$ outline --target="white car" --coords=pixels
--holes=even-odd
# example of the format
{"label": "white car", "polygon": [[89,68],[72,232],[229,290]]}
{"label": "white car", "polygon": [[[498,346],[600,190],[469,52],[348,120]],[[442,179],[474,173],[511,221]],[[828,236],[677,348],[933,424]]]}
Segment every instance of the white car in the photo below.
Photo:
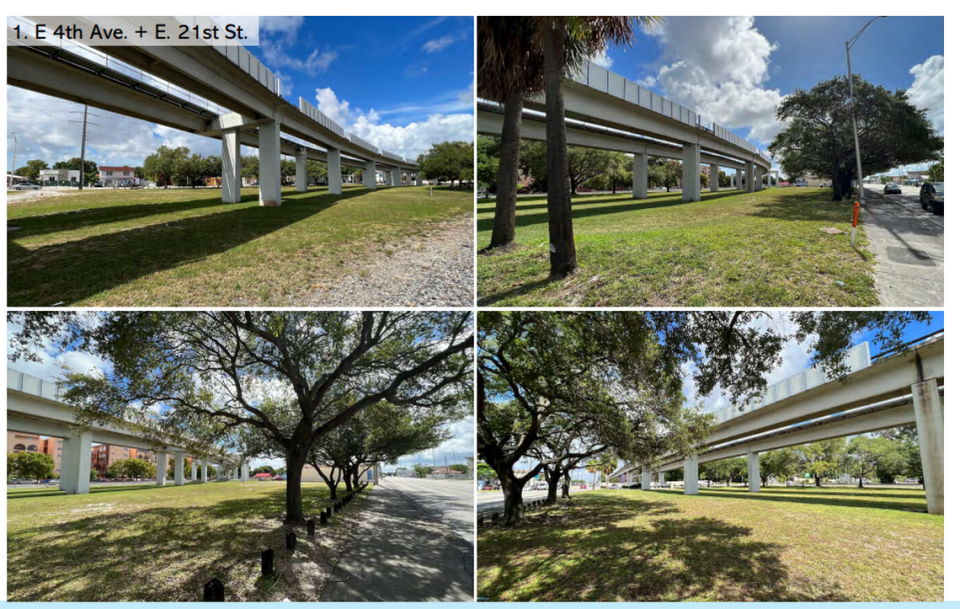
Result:
{"label": "white car", "polygon": [[610,484],[609,489],[614,490],[618,490],[622,489],[622,485],[618,483],[614,483]]}
{"label": "white car", "polygon": [[28,182],[19,183],[12,186],[12,190],[18,190],[16,191],[27,190],[39,190],[41,186]]}

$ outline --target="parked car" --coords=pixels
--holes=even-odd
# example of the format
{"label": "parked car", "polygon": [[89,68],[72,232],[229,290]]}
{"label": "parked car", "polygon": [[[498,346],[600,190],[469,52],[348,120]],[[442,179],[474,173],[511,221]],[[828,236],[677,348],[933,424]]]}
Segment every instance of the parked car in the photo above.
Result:
{"label": "parked car", "polygon": [[41,188],[40,185],[30,182],[22,182],[16,184],[12,186],[12,190],[22,191],[23,190],[38,190]]}
{"label": "parked car", "polygon": [[807,187],[807,182],[804,180],[799,180],[795,183],[795,187]]}
{"label": "parked car", "polygon": [[832,188],[832,184],[831,183],[821,182],[819,186],[821,188]]}
{"label": "parked car", "polygon": [[944,211],[944,182],[925,182],[921,188],[920,195],[920,201],[922,209],[931,211],[935,214],[939,215],[943,215]]}
{"label": "parked car", "polygon": [[622,489],[622,485],[618,483],[613,483],[608,487],[612,490],[618,490]]}
{"label": "parked car", "polygon": [[902,194],[901,188],[898,184],[890,182],[892,183],[887,183],[884,187],[883,194],[895,194],[899,195]]}
{"label": "parked car", "polygon": [[492,485],[491,485],[487,484],[489,485],[484,485],[481,490],[486,491],[490,491],[494,490]]}

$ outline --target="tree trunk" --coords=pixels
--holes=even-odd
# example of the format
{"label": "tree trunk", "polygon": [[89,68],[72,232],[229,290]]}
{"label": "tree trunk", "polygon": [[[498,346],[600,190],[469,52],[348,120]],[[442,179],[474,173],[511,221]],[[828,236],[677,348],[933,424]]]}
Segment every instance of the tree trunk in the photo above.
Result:
{"label": "tree trunk", "polygon": [[515,220],[517,196],[517,182],[519,170],[519,156],[521,120],[523,105],[523,93],[518,93],[508,97],[504,105],[504,121],[501,135],[495,211],[490,248],[495,248],[513,243],[515,238]]}
{"label": "tree trunk", "polygon": [[817,487],[821,487],[821,480],[819,476],[815,476],[815,486]]}
{"label": "tree trunk", "polygon": [[287,449],[286,464],[287,473],[286,488],[286,517],[284,523],[289,524],[304,524],[305,520],[302,509],[302,494],[301,489],[302,473],[307,457],[307,448],[300,450],[296,448]]}
{"label": "tree trunk", "polygon": [[570,494],[571,480],[569,471],[564,473],[563,480],[564,478],[564,482],[562,486],[562,492],[561,497],[564,498],[569,499],[571,498]]}
{"label": "tree trunk", "polygon": [[512,475],[506,478],[501,480],[501,489],[504,495],[504,525],[512,525],[519,524],[523,518],[523,509],[522,486]]}
{"label": "tree trunk", "polygon": [[548,215],[550,250],[550,277],[563,278],[573,273],[577,268],[572,218],[572,205],[569,185],[568,156],[565,126],[565,109],[563,91],[564,40],[565,36],[564,18],[557,18],[545,33],[543,42],[544,52],[544,70],[546,111]]}
{"label": "tree trunk", "polygon": [[547,475],[548,490],[547,501],[548,504],[553,504],[557,502],[557,491],[559,486],[559,482],[561,477],[559,473],[555,475],[548,472]]}
{"label": "tree trunk", "polygon": [[858,485],[862,490],[863,486],[863,476],[859,477],[859,483]]}
{"label": "tree trunk", "polygon": [[334,479],[332,469],[329,477],[325,475],[317,463],[311,463],[311,464],[328,487],[330,499],[334,501],[337,499],[337,489],[339,482],[339,478]]}

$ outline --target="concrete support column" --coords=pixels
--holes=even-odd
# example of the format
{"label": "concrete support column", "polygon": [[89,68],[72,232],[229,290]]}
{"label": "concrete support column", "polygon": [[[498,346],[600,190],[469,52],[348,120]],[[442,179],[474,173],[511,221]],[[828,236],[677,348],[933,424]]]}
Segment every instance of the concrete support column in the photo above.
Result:
{"label": "concrete support column", "polygon": [[699,486],[699,482],[698,456],[695,452],[693,455],[685,459],[684,464],[684,494],[689,495],[694,495],[698,494]]}
{"label": "concrete support column", "polygon": [[736,173],[736,179],[734,185],[736,189],[742,189],[743,187],[742,170],[737,168]]}
{"label": "concrete support column", "polygon": [[646,199],[648,195],[648,155],[646,151],[642,153],[635,153],[634,157],[633,176],[633,199]]}
{"label": "concrete support column", "polygon": [[92,445],[92,432],[81,433],[75,430],[71,437],[64,439],[62,447],[59,486],[60,490],[68,494],[89,494]]}
{"label": "concrete support column", "polygon": [[367,161],[365,168],[363,171],[363,184],[367,189],[376,190],[377,186],[376,173],[376,165],[374,161]]}
{"label": "concrete support column", "polygon": [[761,492],[762,482],[760,470],[760,454],[748,449],[747,456],[749,492]]}
{"label": "concrete support column", "polygon": [[662,488],[663,487],[665,486],[665,472],[661,471],[659,472],[658,473],[658,486]]}
{"label": "concrete support column", "polygon": [[748,162],[746,166],[746,170],[745,187],[746,192],[751,193],[755,191],[754,166],[752,162]]}
{"label": "concrete support column", "polygon": [[249,482],[249,463],[244,463],[241,468],[241,482]]}
{"label": "concrete support column", "polygon": [[261,206],[281,206],[281,160],[280,137],[280,124],[275,121],[259,126],[259,201]]}
{"label": "concrete support column", "polygon": [[767,186],[768,188],[773,186],[772,179],[772,173],[768,173],[767,176]]}
{"label": "concrete support column", "polygon": [[341,154],[340,150],[335,148],[329,148],[327,152],[328,156],[328,190],[329,194],[342,194]]}
{"label": "concrete support column", "polygon": [[307,192],[308,188],[307,181],[307,152],[305,148],[301,148],[296,151],[296,188],[297,192]]}
{"label": "concrete support column", "polygon": [[421,174],[418,172],[416,175],[416,185],[418,186],[422,186],[423,184]]}
{"label": "concrete support column", "polygon": [[191,458],[191,480],[195,482],[196,480],[197,482],[197,461],[194,457],[192,460]]}
{"label": "concrete support column", "polygon": [[160,486],[164,486],[166,482],[166,472],[168,465],[168,453],[164,452],[157,452],[157,475],[156,484]]}
{"label": "concrete support column", "polygon": [[241,187],[242,183],[241,170],[241,145],[237,130],[223,131],[222,138],[222,173],[221,177],[222,203],[239,203],[241,199]]}
{"label": "concrete support column", "polygon": [[912,391],[921,458],[928,513],[940,515],[944,514],[944,415],[936,379],[933,379],[912,385]]}
{"label": "concrete support column", "polygon": [[682,202],[694,202],[700,200],[700,151],[699,144],[683,144],[682,161]]}
{"label": "concrete support column", "polygon": [[719,188],[719,167],[715,164],[710,164],[710,171],[709,184],[710,192],[718,192]]}
{"label": "concrete support column", "polygon": [[651,490],[651,472],[650,467],[646,465],[642,467],[641,478],[641,490]]}
{"label": "concrete support column", "polygon": [[174,482],[175,486],[181,486],[185,484],[184,471],[184,456],[181,452],[174,455]]}
{"label": "concrete support column", "polygon": [[205,459],[201,461],[201,476],[200,481],[205,484],[208,480],[208,464]]}
{"label": "concrete support column", "polygon": [[397,167],[392,169],[393,179],[393,185],[398,186],[402,186],[402,179],[401,172],[400,168]]}
{"label": "concrete support column", "polygon": [[759,166],[755,168],[755,181],[756,179],[755,191],[763,191],[763,184],[762,171]]}

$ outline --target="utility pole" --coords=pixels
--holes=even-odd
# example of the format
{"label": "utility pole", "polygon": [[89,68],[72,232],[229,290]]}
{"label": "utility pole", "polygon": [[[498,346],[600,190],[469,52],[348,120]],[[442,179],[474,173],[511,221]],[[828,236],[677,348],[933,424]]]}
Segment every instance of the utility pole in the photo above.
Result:
{"label": "utility pole", "polygon": [[885,18],[885,16],[881,16],[872,18],[851,40],[845,42],[848,73],[848,78],[851,112],[855,144],[855,148],[858,176],[859,201],[863,204],[864,198],[862,166],[860,152],[856,114],[855,107],[855,103],[850,54],[850,50],[865,30],[875,21],[879,19]]}
{"label": "utility pole", "polygon": [[87,125],[88,111],[88,107],[85,103],[84,108],[84,112],[82,133],[80,173],[79,180],[79,190],[83,190],[85,174],[85,148]]}
{"label": "utility pole", "polygon": [[13,178],[12,176],[17,175],[15,174],[16,168],[16,161],[17,141],[17,137],[14,131],[13,136],[15,144],[14,143],[13,158],[13,165],[11,169],[11,176],[8,186],[12,186]]}

